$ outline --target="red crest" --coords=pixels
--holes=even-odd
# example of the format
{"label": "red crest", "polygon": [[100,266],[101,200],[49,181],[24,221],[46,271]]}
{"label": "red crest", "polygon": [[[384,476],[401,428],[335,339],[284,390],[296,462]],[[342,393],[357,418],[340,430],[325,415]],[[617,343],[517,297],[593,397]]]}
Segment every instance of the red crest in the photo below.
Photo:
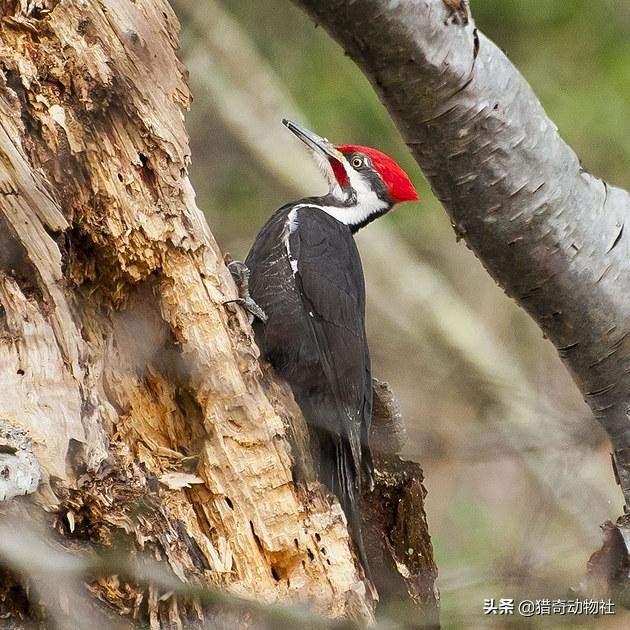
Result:
{"label": "red crest", "polygon": [[[396,202],[400,202],[418,200],[419,196],[407,174],[393,159],[384,153],[376,149],[359,145],[336,145],[336,148],[345,155],[349,153],[359,153],[368,156],[372,162],[374,168],[378,173],[388,190],[392,198]],[[331,164],[336,177],[341,185],[347,184],[347,176],[341,164]],[[338,174],[338,171],[344,172]],[[340,174],[343,180],[340,180]]]}

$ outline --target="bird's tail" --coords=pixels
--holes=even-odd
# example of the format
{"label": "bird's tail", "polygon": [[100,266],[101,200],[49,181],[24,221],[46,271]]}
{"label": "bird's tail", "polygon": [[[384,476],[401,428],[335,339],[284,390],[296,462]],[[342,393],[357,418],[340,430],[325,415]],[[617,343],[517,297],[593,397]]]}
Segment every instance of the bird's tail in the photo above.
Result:
{"label": "bird's tail", "polygon": [[363,538],[360,505],[361,483],[361,476],[362,472],[360,463],[355,460],[350,442],[345,437],[320,429],[317,431],[319,442],[320,479],[338,498],[348,521],[353,539],[368,580],[372,581],[370,567],[368,561]]}

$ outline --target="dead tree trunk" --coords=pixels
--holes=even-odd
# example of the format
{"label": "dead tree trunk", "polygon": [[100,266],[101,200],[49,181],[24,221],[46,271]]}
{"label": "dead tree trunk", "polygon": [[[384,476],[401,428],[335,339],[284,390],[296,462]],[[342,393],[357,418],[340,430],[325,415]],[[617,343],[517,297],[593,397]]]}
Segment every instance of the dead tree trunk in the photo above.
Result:
{"label": "dead tree trunk", "polygon": [[[618,479],[627,505],[630,510],[630,238],[624,226],[630,212],[630,195],[584,171],[575,153],[564,143],[529,86],[505,55],[475,27],[466,0],[412,0],[403,3],[384,0],[295,0],[334,36],[362,69],[397,122],[406,141],[449,215],[458,236],[463,238],[502,287],[531,315],[558,351],[593,412],[610,436]],[[625,535],[630,531],[622,518],[618,525]]]}
{"label": "dead tree trunk", "polygon": [[[166,0],[33,1],[0,1],[0,404],[0,502],[3,516],[24,505],[7,499],[38,490],[27,514],[42,507],[65,541],[106,545],[121,539],[163,561],[184,582],[215,585],[264,602],[309,601],[324,615],[370,621],[374,609],[357,566],[340,508],[307,473],[305,483],[294,483],[290,434],[304,434],[304,423],[287,388],[260,366],[250,327],[239,307],[222,304],[237,293],[195,198],[186,172],[190,157],[182,110],[191,100],[176,54],[178,23]],[[90,584],[90,592],[118,611],[148,616],[153,625],[178,623],[186,614],[182,602],[118,577],[112,568]],[[382,483],[399,484],[400,496],[419,517],[415,532],[403,531],[399,513],[391,518],[400,547],[417,537],[426,558],[407,571],[403,558],[396,566],[412,579],[422,570],[430,581],[409,588],[424,602],[432,590],[435,570],[423,513],[421,480],[397,477],[394,469]],[[2,612],[15,613],[20,604],[2,592]]]}

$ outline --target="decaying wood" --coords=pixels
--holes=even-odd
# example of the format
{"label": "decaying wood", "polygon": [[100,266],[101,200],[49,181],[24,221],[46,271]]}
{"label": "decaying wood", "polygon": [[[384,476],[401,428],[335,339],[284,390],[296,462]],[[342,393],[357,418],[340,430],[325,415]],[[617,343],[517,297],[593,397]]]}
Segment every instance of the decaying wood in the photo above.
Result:
{"label": "decaying wood", "polygon": [[[1,202],[3,253],[0,277],[2,417],[28,431],[45,478],[40,501],[61,511],[60,526],[67,536],[82,535],[108,544],[122,531],[166,560],[178,576],[222,585],[265,601],[301,599],[333,617],[350,613],[367,620],[372,617],[341,513],[315,483],[305,489],[292,484],[291,459],[279,386],[261,372],[247,319],[238,308],[221,306],[236,291],[193,195],[187,176],[189,153],[181,109],[190,99],[175,53],[177,22],[167,2],[3,3],[0,94]],[[195,473],[204,483],[172,490],[156,480],[172,472]],[[116,605],[112,581],[93,587]],[[167,608],[157,598],[155,609]]]}
{"label": "decaying wood", "polygon": [[611,598],[620,605],[630,609],[630,515],[624,515],[618,519],[616,523],[607,522],[602,526],[603,540],[602,547],[591,556],[588,563],[587,574],[577,590],[581,597],[603,600]]}
{"label": "decaying wood", "polygon": [[0,501],[4,501],[20,495],[30,494],[36,491],[41,477],[40,467],[33,453],[31,441],[26,431],[22,428],[15,428],[6,420],[0,419]]}
{"label": "decaying wood", "polygon": [[375,584],[379,593],[380,603],[386,609],[402,611],[411,627],[439,627],[439,595],[435,585],[438,570],[434,562],[424,505],[425,491],[422,470],[418,464],[400,459],[397,455],[375,455],[376,472],[374,491],[364,493],[362,505],[364,517],[363,523],[367,552]]}
{"label": "decaying wood", "polygon": [[373,378],[373,398],[372,421],[370,429],[370,444],[373,451],[382,454],[396,454],[402,451],[407,438],[406,426],[398,403],[392,390],[388,383]]}
{"label": "decaying wood", "polygon": [[[355,559],[342,510],[313,478],[304,422],[286,387],[261,365],[246,314],[236,305],[224,306],[224,301],[237,296],[234,284],[194,197],[187,173],[189,150],[181,111],[191,99],[176,55],[178,21],[165,0],[27,1],[0,1],[0,384],[0,423],[31,439],[33,464],[42,471],[36,504],[53,513],[56,533],[69,544],[125,545],[126,553],[143,550],[161,561],[183,581],[213,585],[265,602],[306,601],[325,615],[371,621],[374,609]],[[203,612],[194,603],[182,604],[158,591],[105,574],[89,584],[92,594],[120,612],[166,627]],[[416,493],[412,512],[422,514],[422,493]]]}
{"label": "decaying wood", "polygon": [[388,383],[373,379],[373,413],[370,431],[370,444],[374,457],[375,469],[374,488],[365,490],[362,497],[363,528],[371,574],[378,592],[380,605],[395,611],[413,627],[433,628],[439,626],[439,594],[435,585],[437,575],[424,505],[426,491],[423,485],[423,471],[417,463],[403,460],[397,455],[403,447],[406,437],[406,427],[398,404]]}

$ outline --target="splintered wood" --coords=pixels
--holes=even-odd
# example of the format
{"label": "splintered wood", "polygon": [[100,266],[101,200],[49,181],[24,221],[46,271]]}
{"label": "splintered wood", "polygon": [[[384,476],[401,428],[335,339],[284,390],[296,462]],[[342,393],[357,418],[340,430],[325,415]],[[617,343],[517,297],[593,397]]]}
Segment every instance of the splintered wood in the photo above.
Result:
{"label": "splintered wood", "polygon": [[[354,560],[343,514],[317,483],[294,484],[286,419],[292,418],[292,431],[304,433],[303,423],[284,387],[261,370],[247,319],[238,307],[222,305],[237,292],[195,198],[188,177],[189,150],[182,112],[191,99],[176,53],[178,23],[168,3],[162,0],[0,2],[0,277],[0,423],[26,432],[42,474],[38,502],[59,512],[58,530],[107,544],[123,534],[167,564],[183,580],[216,585],[265,602],[302,600],[326,615],[372,619],[372,605]],[[184,607],[110,576],[92,583],[92,592],[128,614],[148,601],[152,625],[169,624],[186,613]]]}

